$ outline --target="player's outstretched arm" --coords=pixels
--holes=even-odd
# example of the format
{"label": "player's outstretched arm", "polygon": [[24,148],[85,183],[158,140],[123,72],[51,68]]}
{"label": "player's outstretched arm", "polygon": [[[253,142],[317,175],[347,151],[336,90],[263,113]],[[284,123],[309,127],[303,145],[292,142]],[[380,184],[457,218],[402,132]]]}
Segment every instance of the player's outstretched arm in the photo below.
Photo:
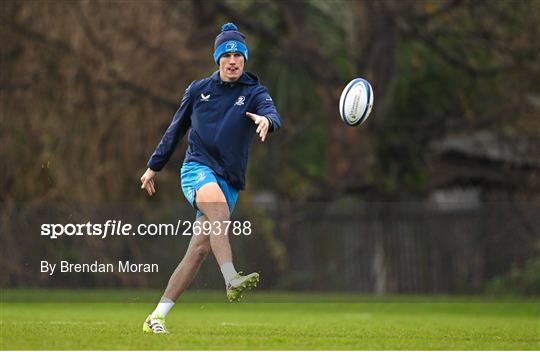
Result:
{"label": "player's outstretched arm", "polygon": [[141,180],[142,186],[141,184],[141,189],[145,189],[150,196],[151,196],[156,192],[155,188],[154,179],[153,179],[156,173],[156,172],[149,168],[148,168],[142,176],[140,180]]}
{"label": "player's outstretched arm", "polygon": [[248,112],[246,112],[246,115],[253,120],[254,123],[258,126],[256,132],[260,137],[262,142],[264,142],[270,126],[270,121],[267,117]]}
{"label": "player's outstretched arm", "polygon": [[180,106],[173,117],[173,119],[148,162],[147,165],[151,170],[160,171],[166,164],[173,153],[178,143],[188,131],[191,126],[192,100],[191,97],[192,95],[191,90],[194,84],[193,81],[184,94]]}

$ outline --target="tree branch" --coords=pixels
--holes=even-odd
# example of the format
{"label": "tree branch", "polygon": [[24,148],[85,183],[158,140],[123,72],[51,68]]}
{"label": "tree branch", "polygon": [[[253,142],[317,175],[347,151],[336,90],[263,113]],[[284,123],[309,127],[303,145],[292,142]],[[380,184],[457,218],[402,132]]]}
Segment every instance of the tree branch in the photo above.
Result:
{"label": "tree branch", "polygon": [[[406,36],[413,40],[419,40],[430,48],[449,64],[454,67],[471,75],[480,76],[492,75],[498,73],[503,72],[510,69],[510,65],[491,67],[486,68],[476,67],[470,64],[461,58],[454,55],[439,44],[436,38],[433,34],[419,28],[420,23],[416,23],[412,20],[407,21],[403,16],[398,15],[393,11],[387,8],[390,17],[400,31]],[[452,8],[454,8],[460,2],[456,2]]]}
{"label": "tree branch", "polygon": [[83,11],[80,1],[68,1],[67,3],[74,11],[84,32],[88,39],[91,44],[98,49],[103,53],[106,59],[111,60],[113,59],[113,51],[102,41],[98,37],[95,33],[88,21]]}
{"label": "tree branch", "polygon": [[216,2],[215,4],[217,12],[221,12],[233,21],[248,29],[248,30],[256,33],[268,41],[279,43],[281,38],[279,34],[274,30],[264,25],[260,22],[245,15],[234,9],[223,2]]}
{"label": "tree branch", "polygon": [[[117,72],[110,68],[106,68],[113,81],[109,82],[92,77],[92,82],[102,86],[119,87],[131,93],[172,109],[178,108],[179,102],[152,92],[149,88],[142,86],[132,81],[119,76]],[[67,44],[59,40],[49,38],[38,32],[30,30],[14,21],[1,19],[0,21],[28,39],[36,42],[45,46],[50,47],[76,57],[90,66],[97,67],[101,64],[99,61],[81,52],[75,50]]]}

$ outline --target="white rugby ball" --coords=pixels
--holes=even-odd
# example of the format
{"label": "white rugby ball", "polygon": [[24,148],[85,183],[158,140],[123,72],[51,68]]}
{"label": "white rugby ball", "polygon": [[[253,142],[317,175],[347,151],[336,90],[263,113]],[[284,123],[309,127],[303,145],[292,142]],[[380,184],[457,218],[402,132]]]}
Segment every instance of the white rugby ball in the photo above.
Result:
{"label": "white rugby ball", "polygon": [[349,126],[357,126],[363,123],[369,115],[373,106],[373,90],[369,82],[362,78],[356,78],[349,83],[344,89],[341,95],[339,105],[341,120]]}

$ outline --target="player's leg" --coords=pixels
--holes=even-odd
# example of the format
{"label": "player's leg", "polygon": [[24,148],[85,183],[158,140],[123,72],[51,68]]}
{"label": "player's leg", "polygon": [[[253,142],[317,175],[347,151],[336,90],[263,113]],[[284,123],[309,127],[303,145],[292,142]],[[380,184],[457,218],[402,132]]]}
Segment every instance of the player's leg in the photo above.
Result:
{"label": "player's leg", "polygon": [[196,204],[198,209],[207,216],[208,220],[212,224],[210,238],[210,243],[212,251],[219,265],[227,287],[227,297],[232,301],[239,301],[244,290],[257,286],[259,279],[259,273],[254,273],[244,276],[237,273],[232,262],[232,252],[228,236],[227,227],[227,222],[230,221],[230,209],[225,196],[218,183],[210,182],[202,186],[196,193]]}
{"label": "player's leg", "polygon": [[196,191],[196,203],[197,207],[208,219],[212,225],[212,233],[210,237],[210,243],[212,251],[220,267],[226,263],[232,263],[232,252],[227,232],[225,231],[226,225],[225,221],[230,221],[230,217],[229,208],[224,193],[216,182],[211,182],[204,185]]}
{"label": "player's leg", "polygon": [[[178,298],[187,288],[196,276],[201,265],[205,259],[210,249],[210,240],[208,235],[202,234],[198,235],[193,235],[185,255],[171,276],[166,289],[156,308],[148,317],[143,325],[143,331],[147,332],[162,333],[166,333],[165,321],[165,317]],[[207,220],[207,216],[202,216],[196,220],[202,223]]]}
{"label": "player's leg", "polygon": [[[181,294],[186,290],[196,276],[200,267],[210,250],[210,239],[208,235],[202,233],[198,235],[193,235],[185,255],[171,276],[163,296],[164,297],[172,301],[176,301]],[[207,221],[207,216],[203,216],[197,219],[200,223]]]}

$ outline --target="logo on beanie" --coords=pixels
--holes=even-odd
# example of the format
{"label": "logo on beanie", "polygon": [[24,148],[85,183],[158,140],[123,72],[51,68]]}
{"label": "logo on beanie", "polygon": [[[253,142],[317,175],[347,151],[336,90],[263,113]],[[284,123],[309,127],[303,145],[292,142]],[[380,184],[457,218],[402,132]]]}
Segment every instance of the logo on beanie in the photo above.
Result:
{"label": "logo on beanie", "polygon": [[226,43],[226,51],[228,52],[237,51],[237,43],[233,41]]}

